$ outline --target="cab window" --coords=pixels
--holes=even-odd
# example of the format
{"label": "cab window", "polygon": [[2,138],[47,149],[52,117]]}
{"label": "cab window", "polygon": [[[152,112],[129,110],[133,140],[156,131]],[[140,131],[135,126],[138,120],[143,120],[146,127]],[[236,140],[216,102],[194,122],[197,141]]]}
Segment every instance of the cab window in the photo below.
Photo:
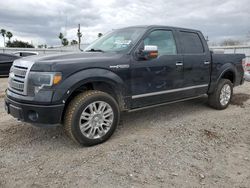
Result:
{"label": "cab window", "polygon": [[177,54],[176,45],[172,31],[162,30],[154,30],[156,31],[152,31],[144,40],[144,45],[154,45],[158,47],[158,52],[159,56],[164,55],[175,55]]}
{"label": "cab window", "polygon": [[184,52],[184,54],[199,54],[204,53],[204,49],[202,43],[202,42],[198,34],[196,33],[191,32],[181,31],[181,39],[182,45]]}

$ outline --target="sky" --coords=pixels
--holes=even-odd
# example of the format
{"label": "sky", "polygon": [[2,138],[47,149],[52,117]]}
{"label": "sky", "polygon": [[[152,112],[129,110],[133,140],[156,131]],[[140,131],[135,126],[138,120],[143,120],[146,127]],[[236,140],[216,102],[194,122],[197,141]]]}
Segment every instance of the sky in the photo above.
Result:
{"label": "sky", "polygon": [[[78,23],[81,24],[82,39],[83,43],[89,43],[97,38],[97,34],[100,32],[105,34],[113,29],[136,25],[164,25],[191,28],[201,30],[205,36],[208,36],[210,41],[215,42],[221,41],[225,39],[244,39],[250,31],[250,0],[164,0],[72,0],[9,0],[5,1],[1,1],[0,12],[0,29],[5,29],[12,32],[14,36],[12,39],[16,39],[31,42],[35,45],[42,44],[46,44],[49,46],[56,46],[61,45],[57,35],[61,32],[70,40],[77,39],[76,35]],[[0,35],[0,46],[3,46],[3,39]]]}

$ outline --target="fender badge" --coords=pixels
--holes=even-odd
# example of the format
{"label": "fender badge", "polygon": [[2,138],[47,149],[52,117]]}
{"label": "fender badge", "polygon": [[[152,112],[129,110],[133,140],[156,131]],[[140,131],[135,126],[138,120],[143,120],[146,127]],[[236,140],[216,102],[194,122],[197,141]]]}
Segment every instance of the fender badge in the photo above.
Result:
{"label": "fender badge", "polygon": [[115,65],[109,66],[109,68],[113,68],[120,69],[118,68],[125,69],[123,68],[128,68],[131,66],[128,64],[123,64],[119,65]]}

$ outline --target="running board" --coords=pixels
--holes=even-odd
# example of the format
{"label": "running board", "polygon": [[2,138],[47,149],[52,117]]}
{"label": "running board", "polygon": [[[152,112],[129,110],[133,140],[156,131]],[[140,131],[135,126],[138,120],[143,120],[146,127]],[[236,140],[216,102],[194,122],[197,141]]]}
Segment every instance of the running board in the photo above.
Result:
{"label": "running board", "polygon": [[180,102],[189,100],[199,98],[207,95],[205,94],[203,94],[198,96],[182,99],[174,101],[172,101],[164,103],[153,105],[143,107],[137,108],[127,111],[128,112],[133,112],[146,109],[151,108],[162,106],[169,104]]}

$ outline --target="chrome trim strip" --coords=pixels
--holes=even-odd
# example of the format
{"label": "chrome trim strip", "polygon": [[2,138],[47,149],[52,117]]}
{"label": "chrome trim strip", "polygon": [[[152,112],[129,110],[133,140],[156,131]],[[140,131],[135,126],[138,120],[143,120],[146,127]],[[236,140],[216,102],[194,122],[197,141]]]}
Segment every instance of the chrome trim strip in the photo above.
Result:
{"label": "chrome trim strip", "polygon": [[129,112],[133,112],[147,109],[149,108],[153,108],[162,106],[175,103],[186,101],[194,99],[199,98],[206,96],[206,94],[201,94],[203,95],[200,95],[193,97],[186,98],[178,100],[167,102],[159,104],[151,105],[143,107],[137,108],[130,110],[127,111]]}
{"label": "chrome trim strip", "polygon": [[135,95],[132,96],[132,99],[142,98],[143,97],[147,97],[151,96],[164,94],[176,92],[181,91],[193,89],[197,88],[208,87],[208,84],[205,84],[201,85],[192,86],[181,88],[168,90],[156,92],[148,93],[143,94]]}

